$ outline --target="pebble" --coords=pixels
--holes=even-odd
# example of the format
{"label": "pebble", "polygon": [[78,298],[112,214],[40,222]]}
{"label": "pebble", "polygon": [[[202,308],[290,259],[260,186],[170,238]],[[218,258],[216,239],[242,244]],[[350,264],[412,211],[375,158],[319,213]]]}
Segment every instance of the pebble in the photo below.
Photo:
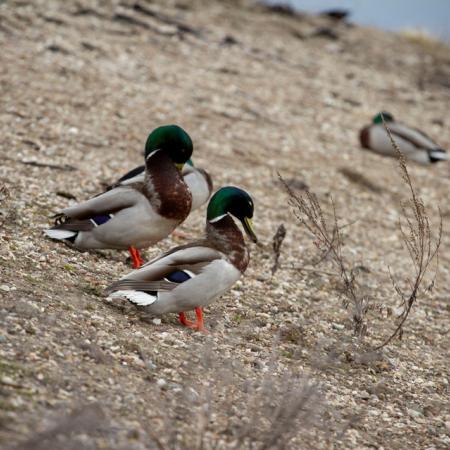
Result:
{"label": "pebble", "polygon": [[365,391],[362,391],[360,394],[360,398],[361,398],[365,400],[370,398],[370,396],[369,392]]}
{"label": "pebble", "polygon": [[418,417],[422,416],[422,413],[419,411],[412,409],[407,409],[407,413],[412,417],[414,418],[418,418]]}
{"label": "pebble", "polygon": [[167,384],[166,380],[165,380],[161,378],[157,380],[156,383],[158,387],[163,387],[167,385]]}
{"label": "pebble", "polygon": [[162,324],[161,323],[161,319],[159,318],[155,318],[152,320],[153,324],[158,325]]}

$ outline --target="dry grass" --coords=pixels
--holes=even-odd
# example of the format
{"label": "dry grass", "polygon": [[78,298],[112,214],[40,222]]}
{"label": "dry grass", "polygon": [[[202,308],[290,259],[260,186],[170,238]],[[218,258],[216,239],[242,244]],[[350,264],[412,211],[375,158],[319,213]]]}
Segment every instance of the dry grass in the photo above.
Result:
{"label": "dry grass", "polygon": [[281,252],[281,247],[284,240],[286,236],[286,228],[282,223],[278,228],[272,240],[272,247],[274,255],[274,263],[271,270],[273,276],[279,268],[279,260]]}
{"label": "dry grass", "polygon": [[249,377],[248,372],[236,358],[226,363],[222,362],[211,353],[205,345],[192,349],[192,354],[201,355],[191,360],[192,374],[196,371],[201,375],[199,379],[192,378],[185,380],[184,386],[177,390],[177,395],[170,399],[164,398],[164,385],[153,397],[160,400],[153,404],[155,421],[147,427],[151,439],[160,450],[239,450],[267,450],[274,449],[281,450],[290,448],[292,441],[298,441],[319,427],[323,413],[321,406],[322,402],[316,383],[298,373],[280,371],[277,362],[279,356],[275,352],[269,370],[261,377]]}
{"label": "dry grass", "polygon": [[[402,310],[398,318],[398,323],[394,331],[377,349],[384,347],[388,344],[397,336],[402,337],[403,327],[420,292],[424,290],[431,291],[434,286],[438,270],[439,260],[438,256],[442,235],[442,218],[441,213],[437,235],[433,237],[429,218],[423,200],[419,197],[413,184],[406,165],[406,160],[395,141],[388,126],[383,117],[383,123],[392,145],[399,157],[399,168],[402,179],[409,190],[409,200],[401,204],[403,220],[399,220],[399,228],[410,259],[413,264],[413,274],[402,282],[403,289],[391,274],[391,279],[395,290],[400,297]],[[435,269],[430,282],[426,283],[425,277],[433,260],[436,264]]]}
{"label": "dry grass", "polygon": [[[423,201],[418,195],[408,171],[405,158],[396,144],[386,123],[384,124],[392,145],[399,157],[399,169],[401,177],[409,191],[409,199],[401,204],[402,220],[398,221],[402,239],[412,263],[413,273],[408,277],[400,281],[396,280],[389,269],[389,273],[394,289],[401,299],[400,311],[393,333],[374,349],[378,350],[387,345],[397,336],[401,338],[404,325],[420,293],[426,291],[431,291],[435,283],[438,267],[438,254],[442,236],[442,215],[435,238],[433,234],[429,218]],[[343,226],[339,225],[334,202],[331,196],[331,224],[327,221],[322,207],[315,194],[306,189],[303,195],[295,193],[279,174],[279,176],[289,196],[289,202],[297,219],[314,238],[314,244],[321,253],[319,262],[330,260],[337,271],[340,282],[340,293],[343,297],[343,304],[346,309],[352,304],[351,310],[354,334],[360,337],[366,336],[367,330],[367,314],[369,310],[383,310],[382,306],[371,302],[371,296],[367,295],[359,282],[359,275],[361,266],[349,260],[343,253],[344,241],[342,230]],[[426,275],[433,260],[437,264],[430,281],[426,283]]]}
{"label": "dry grass", "polygon": [[343,227],[339,225],[334,202],[331,197],[332,219],[331,226],[327,221],[321,205],[315,194],[306,189],[303,195],[295,193],[283,179],[279,174],[279,176],[289,196],[289,202],[293,209],[296,218],[314,238],[314,244],[320,252],[320,259],[314,265],[326,260],[330,260],[337,271],[341,281],[340,292],[343,296],[343,304],[345,308],[352,304],[352,316],[355,335],[362,337],[367,333],[367,325],[365,319],[369,306],[368,298],[360,294],[356,279],[358,268],[344,256],[343,251],[344,242],[342,232]]}
{"label": "dry grass", "polygon": [[433,49],[437,47],[441,47],[442,43],[439,39],[432,35],[424,29],[410,28],[405,28],[398,33],[405,39],[424,48],[429,49]]}

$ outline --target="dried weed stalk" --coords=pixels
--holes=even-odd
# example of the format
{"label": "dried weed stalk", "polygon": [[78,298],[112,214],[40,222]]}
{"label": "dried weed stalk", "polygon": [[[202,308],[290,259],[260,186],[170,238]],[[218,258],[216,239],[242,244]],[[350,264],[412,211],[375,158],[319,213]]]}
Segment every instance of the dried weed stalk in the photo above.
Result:
{"label": "dried weed stalk", "polygon": [[359,294],[356,280],[357,268],[352,266],[344,257],[342,252],[343,246],[342,228],[338,224],[334,202],[331,200],[333,215],[333,222],[331,226],[327,223],[321,206],[315,194],[306,189],[302,194],[295,193],[285,181],[279,173],[278,175],[289,195],[289,202],[293,209],[295,215],[299,222],[311,233],[314,238],[314,243],[321,252],[322,256],[318,263],[329,257],[337,270],[339,277],[342,282],[341,292],[343,296],[343,303],[346,308],[351,304],[353,306],[352,311],[352,316],[354,327],[354,333],[358,336],[364,336],[367,330],[367,327],[365,319],[369,306],[367,297]]}
{"label": "dried weed stalk", "polygon": [[5,184],[0,184],[0,203],[10,197],[10,193],[8,189]]}
{"label": "dried weed stalk", "polygon": [[279,267],[279,260],[281,251],[281,247],[284,240],[286,236],[286,229],[284,225],[285,224],[280,224],[273,238],[272,245],[273,250],[274,254],[274,263],[272,269],[272,275],[274,275],[278,269]]}
{"label": "dried weed stalk", "polygon": [[[63,447],[70,447],[71,437],[78,434],[95,434],[96,430],[105,423],[105,415],[99,404],[91,404],[79,408],[75,410],[68,415],[61,417],[54,426],[42,432],[36,434],[28,440],[15,447],[14,450],[51,450]],[[78,442],[78,448],[81,450],[87,447]],[[63,446],[61,439],[65,438]]]}
{"label": "dried weed stalk", "polygon": [[383,117],[383,123],[392,145],[399,157],[399,167],[401,176],[409,190],[410,198],[401,204],[402,214],[405,224],[399,219],[399,227],[401,234],[414,268],[414,274],[406,279],[407,291],[401,289],[399,285],[390,272],[392,282],[395,290],[400,297],[402,311],[398,317],[399,321],[393,333],[375,349],[379,349],[387,345],[397,336],[402,337],[403,327],[423,285],[425,276],[432,261],[436,260],[435,271],[430,283],[425,287],[425,291],[431,291],[434,286],[438,270],[439,261],[438,257],[442,234],[442,216],[439,210],[440,221],[437,237],[433,239],[428,215],[423,201],[417,194],[408,171],[405,158],[395,141]]}
{"label": "dried weed stalk", "polygon": [[[374,349],[378,350],[387,345],[397,336],[402,337],[403,327],[418,296],[422,290],[429,291],[433,288],[437,275],[439,259],[438,255],[442,234],[442,216],[439,211],[440,221],[437,236],[433,239],[429,217],[422,199],[417,194],[408,171],[405,158],[401,152],[383,118],[384,125],[393,146],[399,157],[399,165],[401,177],[409,189],[410,198],[401,204],[402,217],[399,221],[399,228],[410,258],[413,264],[414,272],[412,276],[406,278],[402,284],[407,286],[407,289],[402,289],[389,270],[390,277],[395,290],[400,297],[402,311],[398,317],[398,322],[392,334]],[[343,239],[341,231],[343,227],[338,225],[334,202],[331,199],[333,222],[331,226],[326,221],[320,204],[316,196],[308,190],[301,194],[296,194],[278,173],[280,179],[289,195],[289,203],[294,209],[294,214],[299,221],[314,237],[314,243],[322,253],[322,260],[329,256],[338,271],[339,278],[342,282],[342,293],[344,297],[344,306],[353,305],[353,315],[354,331],[356,335],[362,336],[366,333],[367,328],[365,316],[374,305],[369,305],[369,298],[359,292],[357,282],[358,266],[352,265],[342,255]],[[430,283],[423,289],[424,277],[434,259],[436,263],[435,271]]]}
{"label": "dried weed stalk", "polygon": [[309,380],[290,373],[283,376],[276,374],[277,368],[275,363],[262,377],[249,374],[238,360],[232,360],[226,365],[213,358],[206,348],[202,348],[197,353],[205,355],[198,361],[192,361],[195,365],[194,370],[201,373],[201,381],[189,377],[183,382],[184,386],[178,390],[178,395],[170,400],[171,404],[156,404],[152,406],[162,412],[155,417],[159,422],[160,433],[155,431],[155,426],[151,425],[146,428],[154,431],[148,434],[159,450],[281,450],[290,448],[293,439],[301,437],[317,421],[320,405],[317,387]]}
{"label": "dried weed stalk", "polygon": [[10,192],[6,186],[7,185],[1,184],[0,185],[0,227],[1,225],[2,227],[6,220],[5,217],[5,211],[3,211],[3,207],[5,206],[7,201],[10,197]]}

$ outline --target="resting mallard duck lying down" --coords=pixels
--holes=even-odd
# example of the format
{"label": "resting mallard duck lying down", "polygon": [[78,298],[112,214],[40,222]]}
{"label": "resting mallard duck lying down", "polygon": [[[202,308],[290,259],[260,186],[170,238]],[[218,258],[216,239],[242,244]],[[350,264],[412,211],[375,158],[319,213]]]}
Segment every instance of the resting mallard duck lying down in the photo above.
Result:
{"label": "resting mallard duck lying down", "polygon": [[129,249],[135,269],[142,264],[138,249],[147,247],[167,237],[189,214],[192,204],[192,196],[181,174],[182,168],[193,152],[193,144],[188,134],[181,128],[175,125],[157,127],[148,137],[145,148],[145,174],[141,179],[125,184],[121,184],[105,192],[82,203],[63,209],[56,219],[55,226],[45,232],[52,239],[61,240],[81,250],[96,249]]}
{"label": "resting mallard duck lying down", "polygon": [[362,147],[384,156],[397,157],[397,153],[392,146],[390,139],[384,127],[382,117],[383,116],[386,123],[390,130],[392,135],[400,150],[406,158],[421,164],[427,165],[441,161],[447,160],[447,154],[445,150],[441,148],[426,135],[422,132],[416,129],[407,126],[394,120],[393,116],[390,113],[384,112],[376,115],[373,119],[373,123],[363,128],[360,133],[360,140]]}
{"label": "resting mallard duck lying down", "polygon": [[[252,241],[256,243],[257,239],[252,227],[252,221],[254,206],[252,199],[246,192],[236,187],[223,187],[214,194],[207,207],[206,236],[200,240],[174,248],[142,266],[111,285],[106,291],[110,298],[124,298],[137,305],[145,307],[150,314],[161,315],[167,313],[179,313],[180,321],[183,325],[204,331],[203,317],[201,307],[209,304],[232,286],[245,271],[249,262],[249,253],[242,234],[231,216],[240,220],[245,231]],[[197,320],[194,324],[186,319],[185,312],[195,308]]]}

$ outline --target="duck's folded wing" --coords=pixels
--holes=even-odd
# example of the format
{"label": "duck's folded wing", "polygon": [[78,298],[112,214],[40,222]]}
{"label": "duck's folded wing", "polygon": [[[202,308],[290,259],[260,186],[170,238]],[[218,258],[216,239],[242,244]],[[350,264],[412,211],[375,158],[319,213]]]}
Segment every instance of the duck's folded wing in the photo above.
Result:
{"label": "duck's folded wing", "polygon": [[209,247],[189,244],[177,248],[146,264],[139,269],[133,271],[123,278],[114,283],[107,288],[106,292],[110,293],[117,290],[124,290],[167,291],[175,288],[178,284],[165,279],[171,274],[177,271],[188,271],[193,276],[199,275],[202,269],[213,261],[219,259],[223,259],[224,255],[220,252]]}
{"label": "duck's folded wing", "polygon": [[140,200],[141,194],[135,189],[131,187],[118,187],[90,199],[86,201],[64,209],[62,210],[62,214],[71,218],[80,220],[89,219],[95,216],[100,215],[114,214],[121,210],[132,206]]}
{"label": "duck's folded wing", "polygon": [[163,291],[169,291],[175,288],[178,284],[163,280],[157,281],[141,281],[122,279],[112,284],[104,291],[107,296],[113,292],[122,290],[155,292],[156,291],[162,292]]}
{"label": "duck's folded wing", "polygon": [[388,124],[389,129],[393,135],[394,139],[397,137],[404,140],[409,142],[412,145],[417,148],[421,148],[431,150],[437,147],[437,143],[433,142],[431,138],[419,130],[412,128],[406,126],[400,123],[393,122]]}
{"label": "duck's folded wing", "polygon": [[145,166],[141,165],[131,170],[120,178],[113,184],[109,186],[107,186],[106,191],[109,191],[114,188],[135,183],[140,183],[144,181],[145,177]]}

